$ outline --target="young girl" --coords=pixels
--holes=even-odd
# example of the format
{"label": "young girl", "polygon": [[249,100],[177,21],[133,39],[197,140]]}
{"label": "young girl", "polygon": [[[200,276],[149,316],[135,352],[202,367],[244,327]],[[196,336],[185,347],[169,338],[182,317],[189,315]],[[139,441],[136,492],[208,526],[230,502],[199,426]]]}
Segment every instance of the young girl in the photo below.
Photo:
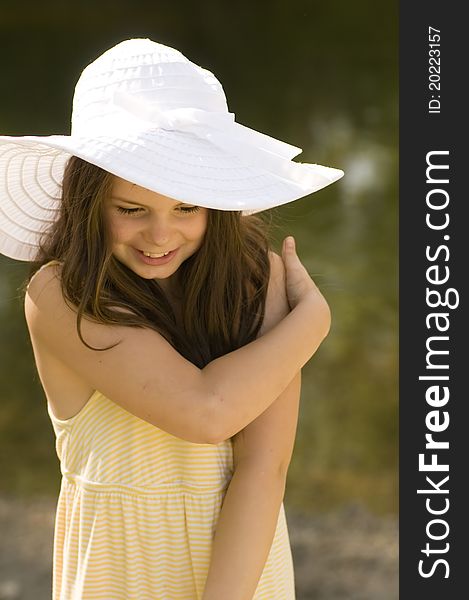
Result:
{"label": "young girl", "polygon": [[292,600],[295,596],[292,560],[283,504],[286,477],[294,443],[300,392],[300,372],[330,330],[329,307],[297,256],[293,238],[284,239],[281,257],[271,251],[262,220],[253,213],[303,197],[338,179],[343,171],[291,161],[301,150],[236,123],[217,78],[173,49],[148,40],[132,39],[112,47],[84,70],[75,89],[71,136],[0,137],[0,174],[5,189],[0,204],[0,251],[13,258],[33,262],[25,297],[25,313],[40,378],[45,391],[63,477],[55,521],[53,599],[226,600]]}

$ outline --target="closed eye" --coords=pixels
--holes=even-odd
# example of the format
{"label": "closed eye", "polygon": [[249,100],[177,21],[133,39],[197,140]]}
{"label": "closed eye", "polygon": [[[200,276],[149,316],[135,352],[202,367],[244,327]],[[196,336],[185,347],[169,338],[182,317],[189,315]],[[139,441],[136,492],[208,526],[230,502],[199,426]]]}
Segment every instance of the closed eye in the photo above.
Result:
{"label": "closed eye", "polygon": [[188,213],[192,213],[198,211],[200,207],[196,206],[182,206],[178,208],[183,212]]}
{"label": "closed eye", "polygon": [[[125,214],[129,214],[129,215],[138,213],[139,212],[145,209],[141,208],[133,208],[117,207],[117,209],[120,213]],[[200,208],[201,207],[195,206],[178,206],[177,210],[184,213],[193,213],[197,212]]]}
{"label": "closed eye", "polygon": [[134,214],[142,209],[138,208],[131,208],[117,207],[117,209],[120,213],[125,214]]}

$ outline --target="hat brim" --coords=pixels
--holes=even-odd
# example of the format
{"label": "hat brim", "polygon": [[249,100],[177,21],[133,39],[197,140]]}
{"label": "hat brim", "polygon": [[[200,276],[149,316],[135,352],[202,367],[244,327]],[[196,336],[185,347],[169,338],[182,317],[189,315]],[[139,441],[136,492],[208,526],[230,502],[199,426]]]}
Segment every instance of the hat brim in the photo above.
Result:
{"label": "hat brim", "polygon": [[341,178],[344,171],[319,165],[300,163],[286,160],[282,175],[270,171],[243,156],[232,155],[196,135],[185,132],[158,130],[158,134],[142,131],[127,135],[121,139],[115,134],[92,136],[0,136],[0,179],[3,183],[0,201],[0,252],[14,259],[30,261],[35,259],[40,237],[55,219],[59,208],[64,167],[70,156],[75,155],[120,177],[150,190],[183,202],[217,210],[241,211],[245,214],[253,214],[276,206],[280,206],[318,191]]}

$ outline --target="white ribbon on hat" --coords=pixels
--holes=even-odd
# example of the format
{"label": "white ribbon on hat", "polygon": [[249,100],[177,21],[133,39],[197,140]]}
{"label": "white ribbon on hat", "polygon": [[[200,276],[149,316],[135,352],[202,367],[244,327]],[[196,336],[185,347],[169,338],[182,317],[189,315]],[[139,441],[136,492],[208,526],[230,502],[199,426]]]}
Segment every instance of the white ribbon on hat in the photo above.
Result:
{"label": "white ribbon on hat", "polygon": [[147,130],[158,129],[191,133],[216,145],[227,153],[243,161],[265,169],[278,175],[293,179],[301,188],[310,186],[316,175],[300,163],[291,162],[291,159],[301,153],[302,149],[284,142],[242,125],[236,122],[234,113],[207,111],[202,109],[186,107],[166,110],[135,95],[120,91],[115,91],[110,101],[118,110],[126,112],[127,116],[137,120],[146,126]]}

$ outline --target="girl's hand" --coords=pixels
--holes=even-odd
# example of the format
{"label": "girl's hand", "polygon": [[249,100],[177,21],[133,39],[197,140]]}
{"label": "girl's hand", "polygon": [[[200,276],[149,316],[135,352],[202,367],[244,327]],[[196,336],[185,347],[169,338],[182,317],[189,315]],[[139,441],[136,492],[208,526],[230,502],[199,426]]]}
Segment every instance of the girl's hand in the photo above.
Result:
{"label": "girl's hand", "polygon": [[326,301],[303,265],[296,252],[296,245],[293,236],[289,236],[283,240],[282,251],[282,257],[285,265],[286,285],[287,296],[291,310],[304,299],[308,296],[315,296],[320,304],[325,304],[326,312],[330,312]]}

